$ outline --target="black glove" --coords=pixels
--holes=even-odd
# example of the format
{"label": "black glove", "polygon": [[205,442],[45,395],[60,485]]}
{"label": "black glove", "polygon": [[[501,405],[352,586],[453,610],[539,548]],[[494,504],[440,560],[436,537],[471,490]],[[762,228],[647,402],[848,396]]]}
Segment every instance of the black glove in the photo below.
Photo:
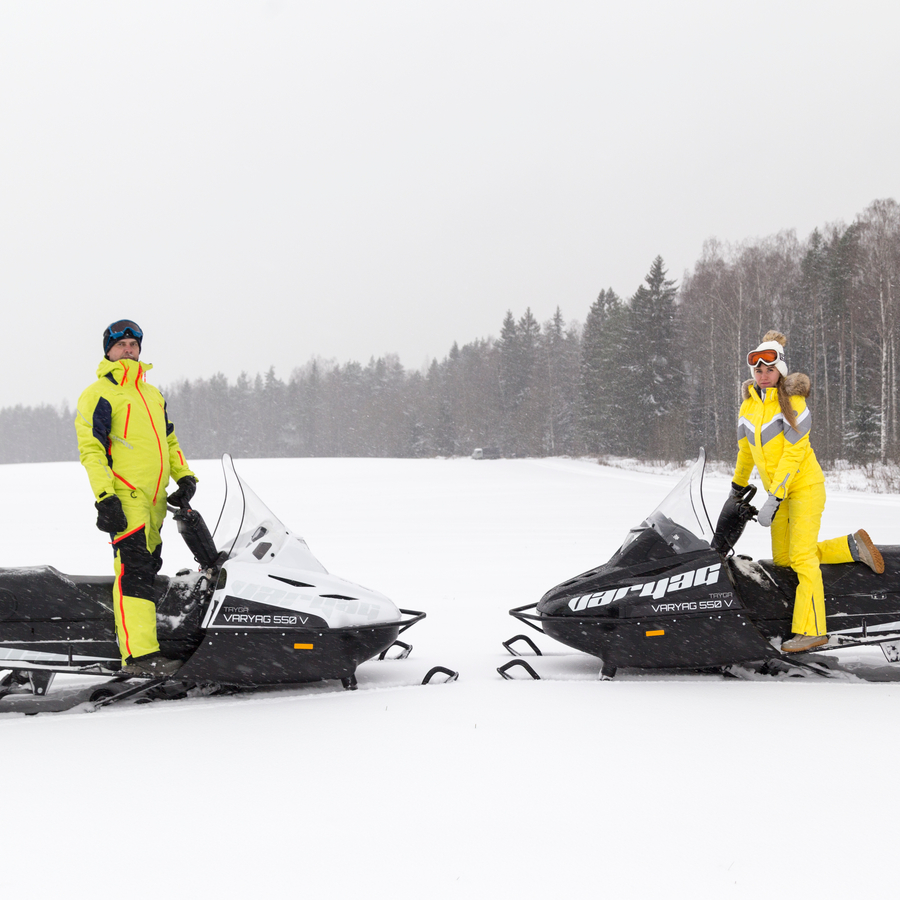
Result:
{"label": "black glove", "polygon": [[127,519],[118,496],[113,493],[94,504],[98,512],[96,525],[98,529],[105,533],[114,534],[124,531],[127,527]]}
{"label": "black glove", "polygon": [[187,505],[195,493],[197,483],[195,478],[191,476],[184,476],[177,481],[178,489],[167,498],[167,503],[172,506],[181,507]]}
{"label": "black glove", "polygon": [[758,523],[765,527],[770,527],[780,505],[782,500],[770,493],[766,501],[759,511],[758,518]]}
{"label": "black glove", "polygon": [[731,493],[733,497],[740,497],[747,491],[747,487],[739,485],[735,482],[731,482]]}

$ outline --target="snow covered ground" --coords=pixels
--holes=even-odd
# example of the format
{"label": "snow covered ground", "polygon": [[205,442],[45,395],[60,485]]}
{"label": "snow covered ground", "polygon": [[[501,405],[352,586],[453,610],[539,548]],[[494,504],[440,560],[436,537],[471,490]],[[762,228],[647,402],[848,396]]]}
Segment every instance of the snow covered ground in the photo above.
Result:
{"label": "snow covered ground", "polygon": [[[533,662],[545,681],[502,681],[495,668],[511,658],[500,642],[523,630],[507,609],[536,601],[549,586],[608,559],[630,527],[652,510],[680,476],[609,469],[585,460],[447,460],[305,459],[236,461],[239,473],[332,572],[384,592],[402,607],[426,610],[427,618],[404,635],[415,647],[409,659],[363,664],[358,693],[318,685],[261,697],[211,698],[43,717],[1,716],[6,896],[123,894],[129,897],[499,897],[720,898],[807,891],[826,897],[855,896],[894,884],[893,772],[900,735],[900,684],[822,681],[738,682],[690,676],[596,680],[600,662],[533,634],[547,655]],[[77,464],[0,466],[0,487],[6,500],[0,566],[50,564],[75,575],[110,571],[109,548],[95,528],[86,476]],[[878,544],[900,543],[900,496],[830,491],[822,537],[866,527]],[[219,461],[203,461],[196,506],[214,523],[222,490]],[[193,563],[170,522],[166,530],[165,573]],[[410,687],[437,663],[460,670],[458,683]],[[739,546],[742,553],[768,557],[768,534],[753,523]],[[713,520],[727,492],[727,476],[707,477],[707,502]]]}

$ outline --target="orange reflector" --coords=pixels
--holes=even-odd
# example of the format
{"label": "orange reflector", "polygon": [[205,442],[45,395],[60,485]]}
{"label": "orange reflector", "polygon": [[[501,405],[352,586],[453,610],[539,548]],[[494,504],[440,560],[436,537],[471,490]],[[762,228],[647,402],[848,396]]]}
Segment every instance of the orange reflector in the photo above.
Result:
{"label": "orange reflector", "polygon": [[655,636],[663,636],[666,632],[663,630],[656,630],[652,631],[646,631],[644,635],[648,637]]}
{"label": "orange reflector", "polygon": [[314,648],[314,645],[310,643],[294,643],[294,650],[310,650]]}

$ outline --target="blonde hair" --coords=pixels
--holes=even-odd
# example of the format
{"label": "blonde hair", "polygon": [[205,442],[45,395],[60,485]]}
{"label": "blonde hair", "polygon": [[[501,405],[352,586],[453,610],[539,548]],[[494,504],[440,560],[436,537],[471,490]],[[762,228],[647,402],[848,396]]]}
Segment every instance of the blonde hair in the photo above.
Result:
{"label": "blonde hair", "polygon": [[[780,408],[783,415],[793,429],[797,431],[797,422],[796,413],[793,408],[788,394],[783,388],[784,377],[779,371],[779,377],[775,387],[778,389],[778,396]],[[770,330],[763,336],[763,343],[772,341],[777,342],[784,346],[786,345],[787,339],[785,335],[775,330]]]}

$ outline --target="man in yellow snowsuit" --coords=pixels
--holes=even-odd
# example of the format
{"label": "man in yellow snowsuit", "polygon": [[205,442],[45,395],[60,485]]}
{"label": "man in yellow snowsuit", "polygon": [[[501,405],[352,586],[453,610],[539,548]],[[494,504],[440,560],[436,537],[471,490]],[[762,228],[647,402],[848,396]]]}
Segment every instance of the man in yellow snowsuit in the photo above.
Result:
{"label": "man in yellow snowsuit", "polygon": [[116,631],[125,673],[139,675],[170,675],[181,665],[181,661],[163,658],[158,645],[153,586],[162,561],[160,530],[167,511],[167,488],[171,477],[179,486],[168,500],[176,506],[193,496],[197,479],[185,462],[161,393],[145,380],[151,365],[140,361],[143,332],[132,320],[118,320],[106,329],[103,336],[104,357],[97,370],[97,380],[80,395],[75,423],[81,462],[87,472],[98,513],[97,527],[112,537],[115,579],[113,594]]}
{"label": "man in yellow snowsuit", "polygon": [[809,439],[811,416],[806,401],[811,386],[807,376],[797,372],[789,375],[783,351],[787,338],[774,330],[765,335],[762,343],[747,356],[754,378],[744,383],[738,426],[738,452],[733,481],[735,491],[747,485],[754,466],[769,496],[757,515],[760,524],[771,528],[774,564],[793,568],[798,577],[792,623],[793,637],[782,644],[782,651],[795,652],[825,645],[828,641],[821,563],[830,564],[856,561],[865,563],[878,573],[884,572],[883,558],[865,531],[820,542],[818,536],[826,499],[823,473]]}

